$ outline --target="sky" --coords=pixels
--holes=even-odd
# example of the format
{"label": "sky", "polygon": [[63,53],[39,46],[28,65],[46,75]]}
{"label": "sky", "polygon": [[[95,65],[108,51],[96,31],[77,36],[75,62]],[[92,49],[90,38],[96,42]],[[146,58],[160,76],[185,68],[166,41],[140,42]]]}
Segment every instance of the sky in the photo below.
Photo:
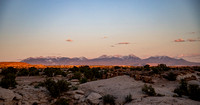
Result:
{"label": "sky", "polygon": [[94,58],[103,55],[126,55],[133,54],[141,58],[146,58],[150,56],[168,56],[178,58],[183,58],[190,61],[196,62],[200,62],[200,0],[0,0],[0,61],[18,61],[30,57],[50,56],[63,57],[81,57]]}

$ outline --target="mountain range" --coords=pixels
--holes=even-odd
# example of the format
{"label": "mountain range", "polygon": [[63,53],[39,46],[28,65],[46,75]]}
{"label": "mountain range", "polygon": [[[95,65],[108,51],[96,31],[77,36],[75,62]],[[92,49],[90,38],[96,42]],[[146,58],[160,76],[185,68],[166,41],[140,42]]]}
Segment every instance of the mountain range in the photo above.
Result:
{"label": "mountain range", "polygon": [[73,58],[65,57],[37,57],[35,58],[31,57],[23,60],[20,62],[23,62],[31,64],[53,65],[121,65],[138,66],[142,66],[147,64],[155,66],[158,64],[165,64],[169,66],[200,66],[200,63],[192,62],[187,61],[183,59],[179,59],[166,56],[154,56],[144,59],[142,59],[134,55],[120,56],[111,56],[103,55],[97,58],[90,59],[83,57],[77,57]]}

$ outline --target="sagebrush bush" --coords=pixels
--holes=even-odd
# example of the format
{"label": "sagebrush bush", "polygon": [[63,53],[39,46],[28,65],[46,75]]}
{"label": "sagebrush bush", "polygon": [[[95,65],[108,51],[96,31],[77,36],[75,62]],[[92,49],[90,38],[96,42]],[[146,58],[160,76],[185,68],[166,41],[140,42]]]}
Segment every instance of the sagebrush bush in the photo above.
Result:
{"label": "sagebrush bush", "polygon": [[72,90],[78,90],[78,87],[76,86],[72,86]]}
{"label": "sagebrush bush", "polygon": [[17,73],[17,69],[16,69],[12,67],[8,67],[8,68],[2,70],[1,74],[3,75],[12,74],[16,74]]}
{"label": "sagebrush bush", "polygon": [[72,78],[72,79],[76,79],[80,80],[81,76],[81,72],[75,72],[73,77]]}
{"label": "sagebrush bush", "polygon": [[53,105],[69,105],[68,100],[64,98],[61,98],[57,100]]}
{"label": "sagebrush bush", "polygon": [[47,79],[47,81],[46,79],[44,83],[46,88],[47,89],[52,97],[56,97],[55,98],[60,96],[60,94],[70,89],[69,88],[70,83],[66,82],[68,81],[62,80],[58,80],[56,83],[55,81],[51,79]]}
{"label": "sagebrush bush", "polygon": [[175,81],[177,76],[178,75],[172,72],[171,72],[167,74],[168,75],[163,77],[170,81]]}
{"label": "sagebrush bush", "polygon": [[87,78],[81,78],[80,81],[81,85],[83,83],[86,83],[88,81]]}
{"label": "sagebrush bush", "polygon": [[31,76],[35,76],[39,75],[39,70],[37,68],[33,67],[32,67],[30,68],[29,69],[29,75]]}
{"label": "sagebrush bush", "polygon": [[156,93],[154,89],[151,85],[147,86],[145,83],[142,89],[143,92],[149,96],[156,96]]}
{"label": "sagebrush bush", "polygon": [[179,94],[177,95],[181,97],[183,95],[188,95],[188,90],[187,83],[183,78],[180,83],[180,86],[175,89],[174,92],[175,93]]}
{"label": "sagebrush bush", "polygon": [[0,85],[1,83],[1,87],[5,88],[9,88],[10,87],[15,88],[17,84],[16,80],[14,79],[16,78],[15,74],[9,73],[10,74],[6,74],[2,79]]}
{"label": "sagebrush bush", "polygon": [[189,85],[188,92],[189,98],[193,99],[194,100],[200,101],[200,90],[199,85],[193,84],[194,85]]}
{"label": "sagebrush bush", "polygon": [[28,69],[24,68],[20,70],[19,71],[17,74],[19,76],[25,76],[29,75],[29,73]]}
{"label": "sagebrush bush", "polygon": [[54,76],[54,72],[53,68],[45,68],[44,70],[44,74],[49,77],[53,77]]}
{"label": "sagebrush bush", "polygon": [[115,105],[115,100],[114,96],[108,94],[108,95],[103,96],[103,101],[104,105],[106,104]]}
{"label": "sagebrush bush", "polygon": [[39,105],[37,104],[39,103],[35,102],[31,105]]}
{"label": "sagebrush bush", "polygon": [[200,101],[200,90],[199,85],[193,84],[192,84],[188,86],[187,82],[183,79],[182,79],[180,83],[180,86],[174,90],[174,93],[177,93],[180,98],[182,95],[189,96],[190,99]]}
{"label": "sagebrush bush", "polygon": [[132,95],[130,94],[126,96],[125,99],[125,103],[128,103],[132,101]]}

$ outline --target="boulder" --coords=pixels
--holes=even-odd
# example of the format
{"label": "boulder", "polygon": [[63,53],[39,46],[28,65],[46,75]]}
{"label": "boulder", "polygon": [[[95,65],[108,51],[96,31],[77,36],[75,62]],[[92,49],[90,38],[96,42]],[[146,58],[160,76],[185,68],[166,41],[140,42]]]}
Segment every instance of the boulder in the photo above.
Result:
{"label": "boulder", "polygon": [[0,99],[3,99],[5,101],[12,101],[15,96],[14,92],[12,90],[6,89],[0,87]]}
{"label": "boulder", "polygon": [[78,100],[84,97],[84,95],[79,94],[75,94],[74,97],[74,99]]}
{"label": "boulder", "polygon": [[77,79],[72,79],[71,82],[79,82],[79,80]]}
{"label": "boulder", "polygon": [[17,93],[15,93],[15,98],[13,99],[20,100],[22,99],[22,96]]}
{"label": "boulder", "polygon": [[148,76],[143,76],[142,78],[143,82],[148,83],[153,83],[152,78]]}
{"label": "boulder", "polygon": [[100,100],[99,100],[102,96],[98,93],[93,92],[89,94],[86,99],[92,104],[96,104],[95,105],[99,104]]}
{"label": "boulder", "polygon": [[184,78],[184,80],[189,81],[193,80],[197,80],[196,76],[192,75],[192,76]]}

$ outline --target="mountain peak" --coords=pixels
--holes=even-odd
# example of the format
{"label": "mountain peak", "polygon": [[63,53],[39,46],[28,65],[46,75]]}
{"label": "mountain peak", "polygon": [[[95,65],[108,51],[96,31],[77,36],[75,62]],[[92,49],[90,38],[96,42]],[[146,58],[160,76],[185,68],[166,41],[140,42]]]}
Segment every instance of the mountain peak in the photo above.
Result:
{"label": "mountain peak", "polygon": [[166,56],[152,56],[148,58],[144,59],[140,59],[140,58],[132,54],[124,56],[118,55],[109,56],[107,55],[103,55],[97,58],[89,59],[88,59],[84,57],[76,57],[72,58],[64,57],[37,57],[35,58],[31,57],[23,60],[20,62],[25,62],[31,64],[35,64],[52,65],[124,65],[137,66],[150,63],[154,63],[161,64],[161,63],[165,64],[169,66],[183,65],[188,66],[194,66],[200,65],[200,63],[196,63],[187,61],[183,59],[178,59]]}

